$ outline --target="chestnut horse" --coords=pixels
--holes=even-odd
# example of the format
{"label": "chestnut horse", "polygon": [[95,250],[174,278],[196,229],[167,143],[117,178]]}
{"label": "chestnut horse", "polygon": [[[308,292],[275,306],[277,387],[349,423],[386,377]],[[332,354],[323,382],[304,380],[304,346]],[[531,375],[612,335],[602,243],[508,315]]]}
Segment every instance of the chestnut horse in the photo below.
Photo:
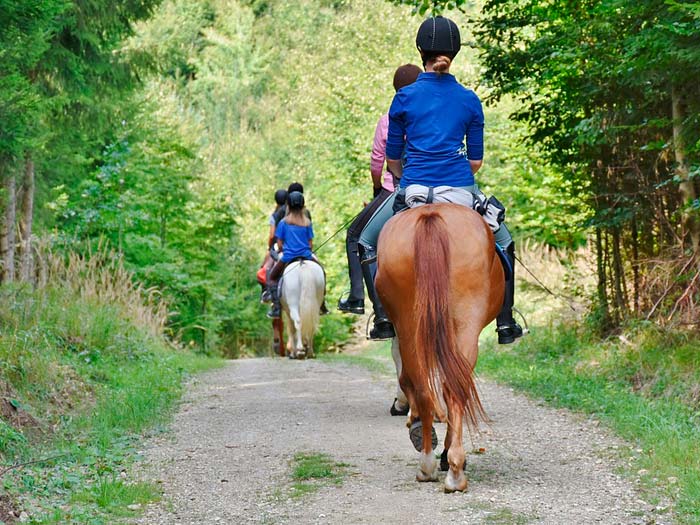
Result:
{"label": "chestnut horse", "polygon": [[478,339],[482,329],[494,319],[502,306],[504,295],[504,272],[495,250],[493,234],[481,216],[469,208],[454,204],[441,203],[424,205],[398,214],[385,224],[378,241],[378,269],[375,280],[377,292],[396,330],[402,362],[400,385],[409,400],[410,412],[407,423],[414,445],[421,453],[417,481],[437,481],[437,462],[433,451],[434,417],[448,424],[443,455],[449,465],[441,468],[449,471],[445,479],[445,492],[464,491],[468,484],[464,471],[466,454],[462,443],[463,423],[467,424],[470,430],[476,430],[480,419],[486,419],[478,394],[473,373],[478,353]]}

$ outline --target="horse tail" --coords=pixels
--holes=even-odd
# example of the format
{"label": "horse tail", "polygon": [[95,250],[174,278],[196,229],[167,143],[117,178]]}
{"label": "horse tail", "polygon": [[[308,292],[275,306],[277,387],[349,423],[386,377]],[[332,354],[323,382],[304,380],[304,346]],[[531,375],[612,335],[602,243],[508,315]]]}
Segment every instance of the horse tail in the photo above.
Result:
{"label": "horse tail", "polygon": [[420,214],[417,221],[414,240],[414,257],[416,284],[415,314],[417,319],[415,349],[419,366],[423,368],[423,377],[427,377],[434,406],[439,407],[438,393],[441,385],[445,399],[462,412],[471,428],[477,428],[479,419],[485,419],[485,413],[478,395],[472,367],[458,349],[456,330],[450,314],[450,242],[447,226],[438,211]]}
{"label": "horse tail", "polygon": [[312,339],[319,324],[320,312],[320,303],[318,302],[316,276],[316,263],[304,261],[300,263],[300,287],[301,289],[299,307],[299,311],[302,329],[302,337],[308,340]]}

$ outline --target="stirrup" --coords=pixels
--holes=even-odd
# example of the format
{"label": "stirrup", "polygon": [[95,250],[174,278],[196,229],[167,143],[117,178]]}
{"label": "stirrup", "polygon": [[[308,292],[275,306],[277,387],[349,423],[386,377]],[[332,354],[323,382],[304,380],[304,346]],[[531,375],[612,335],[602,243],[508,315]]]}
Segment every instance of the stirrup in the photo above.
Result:
{"label": "stirrup", "polygon": [[369,332],[369,340],[384,340],[393,338],[396,334],[393,326],[391,322],[387,320],[381,320],[376,322],[373,328]]}
{"label": "stirrup", "polygon": [[376,262],[377,258],[377,253],[375,248],[371,247],[364,247],[362,252],[361,261],[361,265],[367,265]]}
{"label": "stirrup", "polygon": [[270,308],[266,314],[267,317],[271,319],[277,319],[281,318],[281,309],[280,307],[276,308],[273,306],[274,307]]}
{"label": "stirrup", "polygon": [[498,327],[497,326],[496,330],[498,334],[498,344],[509,344],[514,342],[518,338],[522,337],[523,333],[523,330],[517,322],[513,321],[512,322]]}

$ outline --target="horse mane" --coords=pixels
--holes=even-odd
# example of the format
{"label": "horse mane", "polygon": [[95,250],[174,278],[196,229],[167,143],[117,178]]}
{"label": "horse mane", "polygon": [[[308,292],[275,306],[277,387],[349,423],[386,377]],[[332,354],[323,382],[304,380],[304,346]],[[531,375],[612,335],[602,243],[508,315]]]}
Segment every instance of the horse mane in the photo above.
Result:
{"label": "horse mane", "polygon": [[440,407],[438,391],[441,384],[443,393],[466,416],[468,427],[477,429],[479,419],[487,419],[480,401],[474,378],[473,368],[459,350],[456,343],[456,330],[451,316],[449,299],[450,253],[449,235],[446,223],[438,211],[427,211],[418,216],[414,239],[414,257],[416,284],[415,312],[417,323],[415,334],[415,350],[422,375],[427,378],[434,407]]}

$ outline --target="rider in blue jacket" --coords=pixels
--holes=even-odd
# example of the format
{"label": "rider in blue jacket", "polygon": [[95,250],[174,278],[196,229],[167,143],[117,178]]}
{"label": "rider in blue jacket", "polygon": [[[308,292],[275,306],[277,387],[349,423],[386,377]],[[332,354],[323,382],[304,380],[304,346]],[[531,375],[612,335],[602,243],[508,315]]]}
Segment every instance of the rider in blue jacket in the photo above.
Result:
{"label": "rider in blue jacket", "polygon": [[[481,194],[473,178],[482,165],[484,117],[481,102],[475,93],[461,85],[449,71],[452,61],[461,47],[459,29],[452,20],[439,16],[426,19],[418,30],[416,42],[425,70],[414,83],[396,93],[389,112],[389,126],[386,151],[388,168],[400,182],[400,189],[416,183],[426,187],[449,186],[464,189],[474,194]],[[497,243],[510,262],[503,307],[497,318],[498,341],[502,344],[511,343],[523,334],[522,329],[515,321],[512,314],[514,294],[514,242],[504,223],[494,233]],[[361,234],[360,243],[363,248],[363,260],[369,262],[376,258],[377,239],[382,226],[393,214],[396,192],[374,215]]]}
{"label": "rider in blue jacket", "polygon": [[287,264],[297,259],[312,260],[313,256],[312,250],[314,233],[312,223],[306,213],[305,203],[303,194],[298,191],[292,191],[288,193],[286,214],[276,227],[275,236],[282,251],[282,255],[269,271],[267,278],[267,283],[273,305],[266,315],[271,318],[279,318],[281,313],[278,290],[278,282]]}

